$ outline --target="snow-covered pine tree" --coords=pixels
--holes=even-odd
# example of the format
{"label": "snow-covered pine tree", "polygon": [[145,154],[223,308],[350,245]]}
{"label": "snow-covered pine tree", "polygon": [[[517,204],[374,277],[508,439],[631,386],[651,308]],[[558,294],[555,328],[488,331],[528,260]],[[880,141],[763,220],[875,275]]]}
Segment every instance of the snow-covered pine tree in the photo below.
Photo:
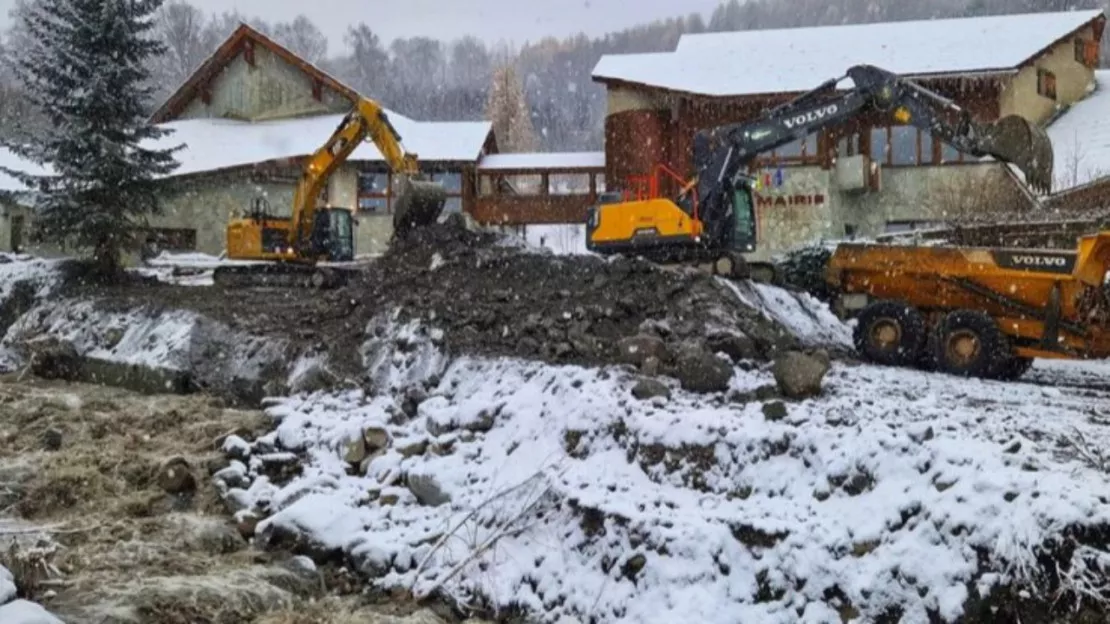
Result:
{"label": "snow-covered pine tree", "polygon": [[37,0],[24,14],[19,26],[27,31],[27,44],[6,58],[32,105],[40,109],[51,126],[47,133],[17,132],[18,140],[3,141],[15,154],[45,168],[46,176],[0,167],[21,181],[36,197],[32,224],[35,238],[93,252],[94,266],[104,278],[119,274],[123,253],[137,247],[148,217],[161,211],[154,184],[157,177],[172,172],[178,165],[172,154],[181,147],[159,148],[153,144],[169,133],[148,123],[144,108],[153,91],[148,75],[149,60],[165,51],[163,44],[150,36],[152,16],[164,0]]}

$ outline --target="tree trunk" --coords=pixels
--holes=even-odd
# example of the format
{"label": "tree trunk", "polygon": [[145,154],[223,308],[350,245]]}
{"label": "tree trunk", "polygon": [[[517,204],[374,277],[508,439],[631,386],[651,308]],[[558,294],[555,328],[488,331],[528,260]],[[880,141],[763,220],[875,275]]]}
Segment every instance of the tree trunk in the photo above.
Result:
{"label": "tree trunk", "polygon": [[123,274],[120,249],[114,237],[104,237],[96,245],[93,258],[94,262],[94,272],[97,278],[105,282],[110,283],[119,281]]}

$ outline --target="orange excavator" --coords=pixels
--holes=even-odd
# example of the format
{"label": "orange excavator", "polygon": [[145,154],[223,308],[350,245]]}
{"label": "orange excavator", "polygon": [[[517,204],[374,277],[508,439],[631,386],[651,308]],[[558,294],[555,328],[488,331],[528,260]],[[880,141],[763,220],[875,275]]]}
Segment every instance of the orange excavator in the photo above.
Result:
{"label": "orange excavator", "polygon": [[231,220],[227,227],[227,257],[232,260],[256,262],[221,266],[215,269],[213,279],[217,286],[238,288],[261,286],[304,286],[320,288],[335,287],[344,284],[353,269],[339,265],[326,266],[321,264],[351,262],[354,258],[352,210],[342,208],[317,206],[320,192],[336,169],[368,138],[374,143],[400,182],[394,202],[394,237],[402,237],[414,228],[435,222],[446,204],[446,189],[421,177],[416,154],[404,152],[399,135],[382,107],[372,100],[361,98],[340,123],[327,142],[313,153],[306,163],[294,193],[291,217],[273,216],[265,199],[257,198],[247,218]]}
{"label": "orange excavator", "polygon": [[[948,99],[876,66],[856,65],[846,73],[750,121],[717,127],[695,134],[693,160],[698,175],[686,183],[677,197],[662,197],[651,191],[646,197],[617,192],[607,194],[587,213],[587,249],[600,254],[624,253],[663,263],[688,262],[712,262],[714,273],[736,278],[754,277],[766,281],[776,272],[772,265],[749,263],[745,255],[755,251],[757,227],[751,180],[745,173],[757,156],[869,111],[887,115],[896,123],[915,125],[964,153],[977,157],[990,156],[1015,165],[1034,189],[1047,189],[1051,186],[1053,159],[1052,145],[1044,131],[1016,114],[989,124],[978,124],[967,112]],[[843,92],[836,87],[846,76],[854,85]]]}

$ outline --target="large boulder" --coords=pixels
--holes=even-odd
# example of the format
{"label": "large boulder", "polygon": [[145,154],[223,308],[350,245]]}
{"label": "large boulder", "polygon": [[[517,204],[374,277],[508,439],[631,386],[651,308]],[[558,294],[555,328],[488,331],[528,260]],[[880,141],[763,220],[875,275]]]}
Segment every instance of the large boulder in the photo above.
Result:
{"label": "large boulder", "polygon": [[788,351],[776,357],[773,364],[773,372],[775,381],[785,397],[796,399],[802,399],[816,396],[821,393],[823,379],[829,370],[831,365],[827,352],[819,351],[809,354],[797,351]]}
{"label": "large boulder", "polygon": [[695,342],[689,342],[682,345],[678,350],[674,370],[674,375],[679,381],[683,389],[693,392],[704,393],[720,392],[728,389],[733,373],[733,369],[730,363],[718,357],[703,345]]}
{"label": "large boulder", "polygon": [[723,352],[735,362],[760,358],[758,348],[754,340],[746,335],[736,332],[719,332],[708,335],[707,339],[709,349],[715,352]]}
{"label": "large boulder", "polygon": [[620,362],[630,364],[641,367],[648,358],[655,358],[661,361],[668,361],[668,351],[664,340],[660,337],[648,334],[638,334],[620,340],[618,344],[618,358]]}
{"label": "large boulder", "polygon": [[77,380],[80,374],[82,366],[81,357],[73,344],[65,340],[49,335],[41,335],[23,342],[23,346],[29,356],[31,370],[35,375],[47,379]]}

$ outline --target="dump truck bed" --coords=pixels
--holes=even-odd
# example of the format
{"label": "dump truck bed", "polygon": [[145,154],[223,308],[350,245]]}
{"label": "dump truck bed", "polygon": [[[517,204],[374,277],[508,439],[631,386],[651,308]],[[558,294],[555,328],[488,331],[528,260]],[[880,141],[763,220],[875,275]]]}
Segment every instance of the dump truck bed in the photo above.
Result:
{"label": "dump truck bed", "polygon": [[[1002,332],[1010,336],[1024,357],[1105,357],[1110,354],[1110,334],[1107,330],[1107,297],[1101,283],[1110,249],[1110,232],[1082,239],[1076,250],[992,248],[863,244],[841,244],[831,256],[827,270],[827,280],[840,295],[838,303],[842,314],[851,315],[878,300],[904,303],[921,312],[932,325],[938,317],[953,311],[968,310],[986,313],[996,321]],[[1100,278],[1094,286],[1094,275]]]}

